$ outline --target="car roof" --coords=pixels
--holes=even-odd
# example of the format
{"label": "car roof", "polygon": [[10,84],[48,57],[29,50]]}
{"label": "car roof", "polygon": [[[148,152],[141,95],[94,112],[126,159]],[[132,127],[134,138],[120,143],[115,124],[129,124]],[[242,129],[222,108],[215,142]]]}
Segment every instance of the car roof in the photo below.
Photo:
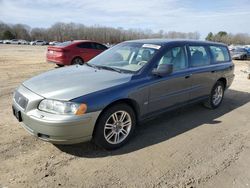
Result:
{"label": "car roof", "polygon": [[200,40],[183,39],[140,39],[138,40],[134,40],[126,41],[126,42],[143,43],[143,44],[147,43],[159,45],[165,45],[175,43],[188,43],[204,45],[204,44],[213,45],[220,45],[227,46],[226,44],[217,42],[204,41]]}

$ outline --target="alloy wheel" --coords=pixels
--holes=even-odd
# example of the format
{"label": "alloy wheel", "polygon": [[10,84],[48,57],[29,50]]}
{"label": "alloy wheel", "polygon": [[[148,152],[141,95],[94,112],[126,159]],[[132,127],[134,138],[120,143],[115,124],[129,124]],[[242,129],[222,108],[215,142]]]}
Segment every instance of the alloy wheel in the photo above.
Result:
{"label": "alloy wheel", "polygon": [[223,97],[223,87],[220,85],[219,85],[215,88],[214,93],[212,97],[212,101],[215,106],[217,106],[221,101]]}
{"label": "alloy wheel", "polygon": [[125,111],[118,111],[112,114],[111,115],[106,122],[104,128],[104,136],[107,142],[111,144],[118,144],[125,140],[128,135],[129,135],[131,128],[132,124],[132,120],[129,114]]}

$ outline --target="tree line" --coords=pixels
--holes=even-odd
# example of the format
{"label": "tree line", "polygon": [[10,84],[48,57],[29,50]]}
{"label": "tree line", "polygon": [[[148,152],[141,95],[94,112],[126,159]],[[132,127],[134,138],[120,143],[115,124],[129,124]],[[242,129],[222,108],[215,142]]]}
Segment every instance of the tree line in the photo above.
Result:
{"label": "tree line", "polygon": [[157,38],[174,38],[197,39],[201,38],[199,32],[190,32],[186,33],[173,31],[165,32],[161,30],[157,32],[153,32],[152,30],[132,29],[128,29],[108,27],[96,25],[94,26],[87,26],[83,24],[71,23],[65,23],[59,22],[54,24],[48,28],[31,28],[30,26],[22,24],[7,24],[3,22],[0,22],[0,40],[9,39],[22,39],[30,41],[34,40],[57,41],[61,42],[63,41],[84,39],[93,40],[100,42],[105,43],[115,44],[123,41],[136,39]]}
{"label": "tree line", "polygon": [[[29,41],[35,40],[56,41],[62,42],[63,41],[84,39],[93,40],[100,42],[105,43],[115,44],[123,41],[136,39],[159,38],[167,38],[174,39],[172,38],[193,39],[200,39],[200,34],[197,32],[180,32],[172,31],[166,32],[160,29],[158,32],[154,32],[148,29],[144,30],[140,29],[128,29],[108,27],[96,25],[94,26],[87,26],[83,24],[71,23],[67,23],[59,22],[54,24],[48,28],[31,28],[30,26],[22,24],[8,24],[0,21],[0,40],[9,39],[23,39]],[[221,42],[228,44],[250,44],[250,35],[244,33],[232,34],[225,31],[221,31],[216,33],[209,32],[206,38],[206,40],[210,41]]]}
{"label": "tree line", "polygon": [[210,41],[221,42],[228,44],[228,45],[233,44],[245,45],[250,44],[250,35],[245,33],[240,33],[234,34],[228,33],[225,31],[221,31],[215,34],[214,34],[211,32],[207,34],[206,40]]}

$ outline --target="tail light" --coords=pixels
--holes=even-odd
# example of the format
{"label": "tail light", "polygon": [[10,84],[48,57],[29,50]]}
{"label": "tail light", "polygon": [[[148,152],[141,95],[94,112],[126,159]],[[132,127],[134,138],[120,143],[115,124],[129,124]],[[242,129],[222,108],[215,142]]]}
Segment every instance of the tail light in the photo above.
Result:
{"label": "tail light", "polygon": [[60,49],[48,49],[47,54],[50,54],[56,56],[63,56],[70,51],[67,49],[62,49],[58,48]]}
{"label": "tail light", "polygon": [[65,55],[70,51],[66,49],[63,49],[59,51],[56,51],[56,55],[61,56]]}
{"label": "tail light", "polygon": [[64,52],[62,51],[55,51],[55,55],[60,56],[62,56]]}

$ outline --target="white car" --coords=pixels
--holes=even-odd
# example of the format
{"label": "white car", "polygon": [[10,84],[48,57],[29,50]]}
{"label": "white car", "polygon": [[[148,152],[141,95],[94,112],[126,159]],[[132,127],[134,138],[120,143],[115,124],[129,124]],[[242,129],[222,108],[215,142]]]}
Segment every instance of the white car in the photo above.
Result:
{"label": "white car", "polygon": [[17,39],[12,39],[10,42],[10,44],[19,44],[17,45],[21,44],[21,41]]}
{"label": "white car", "polygon": [[46,45],[48,43],[45,41],[41,40],[35,40],[37,41],[32,41],[31,40],[30,45]]}
{"label": "white car", "polygon": [[3,44],[11,44],[11,40],[5,40],[4,39]]}
{"label": "white car", "polygon": [[19,40],[21,44],[25,45],[29,44],[29,42],[25,40]]}

